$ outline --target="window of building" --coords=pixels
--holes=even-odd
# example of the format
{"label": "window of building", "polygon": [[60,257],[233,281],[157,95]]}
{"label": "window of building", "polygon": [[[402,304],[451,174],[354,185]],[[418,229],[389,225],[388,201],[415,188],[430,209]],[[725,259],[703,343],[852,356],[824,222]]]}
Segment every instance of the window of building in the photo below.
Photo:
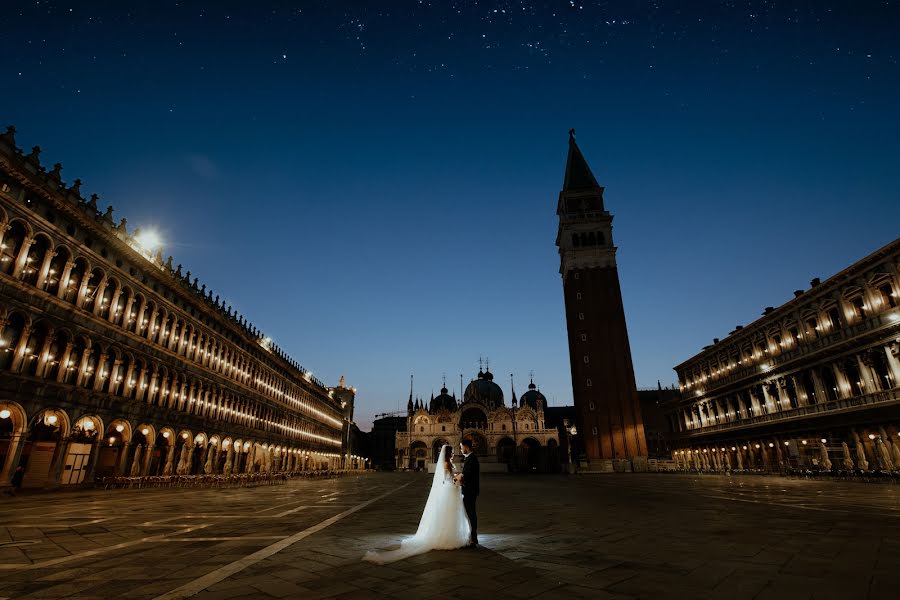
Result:
{"label": "window of building", "polygon": [[577,272],[575,273],[574,274],[574,279],[578,279],[580,278],[580,274]]}
{"label": "window of building", "polygon": [[882,306],[886,308],[894,308],[898,306],[897,300],[890,283],[886,283],[879,287],[878,290],[881,297]]}
{"label": "window of building", "polygon": [[589,378],[587,378],[586,381],[586,386],[588,387],[592,387],[592,380]]}
{"label": "window of building", "polygon": [[838,309],[836,307],[832,307],[832,308],[828,310],[828,316],[831,323],[832,330],[836,330],[842,328],[842,323]]}
{"label": "window of building", "polygon": [[424,427],[420,427],[420,432],[424,432]]}
{"label": "window of building", "polygon": [[585,364],[589,363],[589,357],[588,355],[584,355],[583,358],[583,360]]}
{"label": "window of building", "polygon": [[861,296],[855,296],[850,302],[851,305],[856,318],[859,319],[865,318],[865,305]]}
{"label": "window of building", "polygon": [[807,331],[807,335],[810,340],[818,339],[818,326],[817,322],[815,318],[810,318],[806,320]]}
{"label": "window of building", "polygon": [[593,427],[592,430],[592,434],[596,436],[598,433],[597,427]]}
{"label": "window of building", "polygon": [[444,431],[446,431],[446,426],[442,426],[442,431],[446,432]]}
{"label": "window of building", "polygon": [[583,312],[579,312],[578,315],[578,319],[580,320],[584,320],[584,314]]}
{"label": "window of building", "polygon": [[581,333],[580,336],[582,342],[586,342],[587,340],[587,336],[585,333]]}
{"label": "window of building", "polygon": [[577,294],[576,292],[576,298],[577,300],[581,300],[582,298],[582,293],[578,292]]}
{"label": "window of building", "polygon": [[589,410],[593,411],[594,409],[595,411],[595,404],[594,402],[590,402],[589,405]]}

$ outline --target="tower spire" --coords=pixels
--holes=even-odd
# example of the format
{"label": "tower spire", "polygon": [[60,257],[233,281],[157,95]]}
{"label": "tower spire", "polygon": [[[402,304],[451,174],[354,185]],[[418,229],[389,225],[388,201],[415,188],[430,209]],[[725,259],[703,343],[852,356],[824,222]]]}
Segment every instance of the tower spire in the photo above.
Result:
{"label": "tower spire", "polygon": [[575,129],[569,129],[569,147],[566,167],[563,187],[563,191],[573,191],[597,189],[601,187],[598,183],[575,140]]}

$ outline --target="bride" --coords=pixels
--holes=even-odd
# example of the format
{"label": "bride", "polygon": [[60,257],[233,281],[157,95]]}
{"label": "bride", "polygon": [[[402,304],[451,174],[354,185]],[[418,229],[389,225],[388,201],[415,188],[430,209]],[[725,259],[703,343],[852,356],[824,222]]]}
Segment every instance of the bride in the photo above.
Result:
{"label": "bride", "polygon": [[451,445],[442,445],[431,488],[416,534],[401,541],[401,547],[392,551],[378,552],[368,551],[362,559],[377,564],[384,564],[427,552],[431,550],[448,550],[460,548],[467,545],[470,533],[470,525],[465,513],[461,489],[453,481],[454,469],[451,461],[452,455]]}

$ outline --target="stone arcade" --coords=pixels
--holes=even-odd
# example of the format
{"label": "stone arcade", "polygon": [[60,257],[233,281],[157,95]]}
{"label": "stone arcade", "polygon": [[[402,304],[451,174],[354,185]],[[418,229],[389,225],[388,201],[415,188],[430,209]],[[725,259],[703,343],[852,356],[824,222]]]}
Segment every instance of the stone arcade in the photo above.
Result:
{"label": "stone arcade", "polygon": [[794,298],[779,307],[766,307],[762,317],[747,326],[738,326],[723,339],[716,339],[698,354],[675,367],[683,397],[664,405],[673,433],[674,457],[680,469],[720,471],[739,469],[778,471],[795,468],[825,471],[889,471],[900,468],[900,248],[899,238],[826,280],[813,279],[809,289],[794,291]]}
{"label": "stone arcade", "polygon": [[96,476],[117,475],[224,474],[352,467],[347,446],[355,390],[342,386],[326,387],[182,268],[141,246],[136,232],[128,232],[125,219],[114,223],[112,207],[98,211],[97,195],[82,199],[79,180],[64,185],[59,163],[49,170],[40,164],[38,146],[26,155],[16,147],[14,127],[0,135],[0,436],[0,486],[8,486],[17,465],[25,466],[24,487],[51,487],[93,482]]}

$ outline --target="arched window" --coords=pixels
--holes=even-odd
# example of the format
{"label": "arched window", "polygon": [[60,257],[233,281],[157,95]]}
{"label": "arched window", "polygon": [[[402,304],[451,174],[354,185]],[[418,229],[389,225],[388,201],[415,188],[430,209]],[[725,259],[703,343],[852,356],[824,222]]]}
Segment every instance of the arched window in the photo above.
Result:
{"label": "arched window", "polygon": [[877,289],[881,298],[882,306],[885,308],[894,308],[898,306],[897,300],[890,283],[886,282]]}

